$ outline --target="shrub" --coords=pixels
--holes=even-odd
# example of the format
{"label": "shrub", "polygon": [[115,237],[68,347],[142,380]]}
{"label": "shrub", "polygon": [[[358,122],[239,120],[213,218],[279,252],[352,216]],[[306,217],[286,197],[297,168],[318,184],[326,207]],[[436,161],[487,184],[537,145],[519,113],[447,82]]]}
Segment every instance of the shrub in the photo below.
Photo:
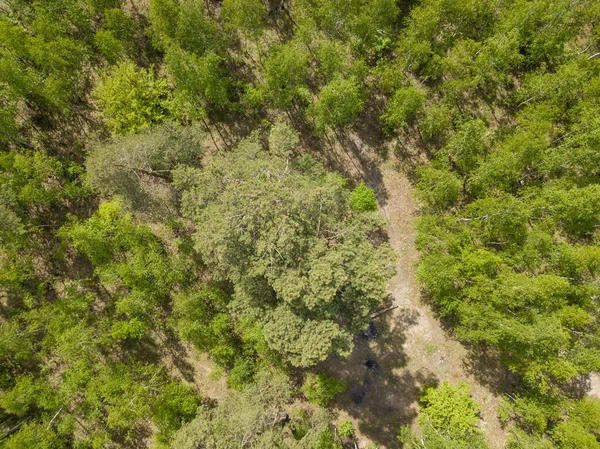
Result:
{"label": "shrub", "polygon": [[292,128],[284,123],[276,123],[271,129],[269,137],[269,148],[273,151],[285,154],[290,154],[297,146],[299,142],[299,134]]}
{"label": "shrub", "polygon": [[389,127],[393,129],[397,129],[401,127],[406,127],[409,123],[413,121],[417,114],[422,109],[425,98],[425,94],[413,86],[409,86],[398,89],[395,93],[386,112],[381,117],[384,123]]}
{"label": "shrub", "polygon": [[347,79],[337,78],[324,86],[319,95],[319,100],[310,107],[309,112],[314,121],[316,130],[319,134],[324,131],[326,126],[334,128],[347,126],[354,120],[363,109],[364,100],[361,88],[355,78]]}
{"label": "shrub", "polygon": [[166,116],[169,97],[169,91],[167,81],[163,79],[155,79],[152,69],[142,69],[138,70],[133,62],[127,61],[121,63],[102,77],[101,83],[95,88],[93,94],[100,106],[111,131],[116,134],[130,134],[147,127],[154,123],[161,122]]}
{"label": "shrub", "polygon": [[252,363],[244,359],[240,358],[241,359],[236,360],[234,367],[230,370],[229,375],[227,379],[227,383],[228,387],[241,391],[249,384],[253,381],[255,373],[255,369]]}
{"label": "shrub", "polygon": [[364,183],[360,183],[351,193],[351,198],[350,205],[352,210],[359,213],[369,211],[377,211],[377,202],[374,190],[364,185]]}
{"label": "shrub", "polygon": [[422,404],[422,420],[430,423],[434,428],[446,430],[450,435],[454,435],[459,437],[477,431],[475,426],[479,419],[478,415],[480,408],[478,404],[471,398],[469,385],[464,383],[460,383],[455,387],[445,382],[440,386],[436,388],[429,387],[425,389],[423,394],[420,399]]}
{"label": "shrub", "polygon": [[343,437],[350,437],[354,436],[355,432],[353,425],[351,421],[346,420],[341,422],[340,422],[338,426],[338,433]]}
{"label": "shrub", "polygon": [[427,205],[435,209],[444,209],[454,204],[461,196],[462,184],[461,180],[455,175],[448,171],[436,169],[430,167],[418,170],[419,178],[417,185],[417,190],[419,197],[427,203]]}
{"label": "shrub", "polygon": [[310,373],[302,387],[302,391],[310,402],[314,403],[323,407],[327,407],[330,401],[338,394],[344,391],[347,387],[346,382],[337,380],[324,374],[316,374]]}

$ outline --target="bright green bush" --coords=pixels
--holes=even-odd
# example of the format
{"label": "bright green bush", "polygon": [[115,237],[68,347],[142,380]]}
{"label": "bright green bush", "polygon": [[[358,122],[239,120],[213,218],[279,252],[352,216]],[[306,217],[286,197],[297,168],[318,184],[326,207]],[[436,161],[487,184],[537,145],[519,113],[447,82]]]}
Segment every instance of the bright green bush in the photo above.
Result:
{"label": "bright green bush", "polygon": [[364,185],[364,183],[360,183],[351,193],[350,206],[353,211],[358,213],[363,212],[372,211],[376,211],[378,206],[376,196],[374,190]]}
{"label": "bright green bush", "polygon": [[318,374],[310,373],[302,387],[302,391],[310,402],[314,403],[323,407],[327,407],[330,401],[337,395],[345,391],[347,386],[346,382],[337,380],[324,374]]}
{"label": "bright green bush", "polygon": [[404,87],[397,90],[391,100],[388,109],[381,117],[384,123],[389,127],[393,129],[397,129],[406,126],[413,121],[417,114],[421,109],[425,100],[425,94],[420,90],[412,86]]}
{"label": "bright green bush", "polygon": [[242,358],[238,358],[235,363],[234,367],[230,371],[227,380],[227,384],[229,387],[242,392],[247,385],[253,381],[255,373],[255,369],[252,363]]}
{"label": "bright green bush", "polygon": [[355,432],[354,427],[351,421],[346,420],[341,422],[340,422],[337,427],[338,429],[338,433],[343,437],[351,437],[355,435]]}
{"label": "bright green bush", "polygon": [[309,113],[312,117],[315,125],[316,131],[320,133],[324,131],[327,126],[334,128],[347,126],[356,118],[363,108],[364,100],[362,91],[360,86],[355,78],[346,79],[340,78],[336,78],[323,87],[319,95],[319,99],[309,108]]}
{"label": "bright green bush", "polygon": [[445,382],[437,388],[428,387],[424,389],[424,392],[420,399],[422,406],[422,421],[431,423],[434,428],[442,429],[453,435],[462,436],[476,431],[476,425],[479,420],[478,414],[481,407],[469,396],[470,388],[468,384],[460,383],[454,387]]}
{"label": "bright green bush", "polygon": [[119,64],[103,76],[100,83],[93,91],[93,95],[97,100],[108,126],[114,134],[132,134],[155,123],[161,122],[167,115],[167,110],[170,92],[166,80],[155,77],[151,69],[137,69],[134,63],[130,61],[126,61]]}
{"label": "bright green bush", "polygon": [[417,185],[417,191],[420,198],[429,206],[435,209],[444,209],[454,204],[460,198],[462,189],[462,181],[455,175],[451,172],[444,170],[440,170],[430,167],[418,170],[419,178]]}

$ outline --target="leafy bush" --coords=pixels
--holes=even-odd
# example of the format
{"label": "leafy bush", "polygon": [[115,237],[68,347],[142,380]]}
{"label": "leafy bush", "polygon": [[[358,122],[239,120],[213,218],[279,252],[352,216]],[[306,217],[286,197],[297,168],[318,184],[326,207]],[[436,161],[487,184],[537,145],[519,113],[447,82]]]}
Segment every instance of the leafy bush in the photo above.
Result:
{"label": "leafy bush", "polygon": [[341,422],[340,422],[337,427],[338,429],[338,433],[343,437],[351,437],[355,435],[355,432],[354,427],[351,421],[346,420]]}
{"label": "leafy bush", "polygon": [[364,101],[360,86],[355,78],[347,79],[337,78],[325,85],[321,91],[317,102],[313,104],[309,111],[315,123],[315,127],[318,132],[323,132],[326,126],[333,127],[347,126],[355,119],[362,110]]}
{"label": "leafy bush", "polygon": [[404,87],[397,90],[394,95],[387,110],[381,118],[387,126],[393,129],[397,129],[401,127],[406,127],[416,116],[423,106],[425,99],[425,94],[420,90],[412,86]]}
{"label": "leafy bush", "polygon": [[253,381],[255,373],[255,369],[252,363],[242,358],[236,360],[234,367],[230,370],[229,375],[227,379],[227,384],[229,387],[242,392],[247,385]]}
{"label": "leafy bush", "polygon": [[103,76],[100,83],[93,91],[93,95],[97,100],[105,117],[107,123],[112,132],[116,134],[130,134],[149,126],[154,123],[159,123],[166,117],[169,98],[169,91],[167,81],[163,79],[156,79],[151,69],[137,69],[134,63],[130,61],[126,61],[119,64]]}
{"label": "leafy bush", "polygon": [[460,179],[451,172],[428,167],[423,169],[418,170],[419,178],[417,185],[417,190],[420,198],[424,200],[429,206],[435,209],[444,209],[454,204],[461,195],[462,183]]}
{"label": "leafy bush", "polygon": [[478,414],[481,407],[469,396],[470,388],[468,384],[460,383],[455,387],[451,386],[445,381],[442,385],[436,388],[429,387],[425,389],[423,394],[420,399],[422,406],[422,421],[430,422],[433,427],[439,429],[443,429],[456,436],[460,436],[477,431],[475,426],[479,419]]}
{"label": "leafy bush", "polygon": [[314,403],[323,407],[327,407],[329,403],[336,395],[345,391],[347,386],[346,382],[337,380],[324,374],[318,374],[310,373],[302,387],[302,391],[310,402]]}
{"label": "leafy bush", "polygon": [[363,212],[372,211],[376,211],[378,206],[374,190],[364,185],[364,183],[360,183],[351,193],[350,206],[353,211],[358,213]]}
{"label": "leafy bush", "polygon": [[299,142],[299,135],[294,129],[284,123],[276,123],[271,129],[269,137],[269,147],[271,151],[279,152],[285,154],[290,154],[295,149]]}

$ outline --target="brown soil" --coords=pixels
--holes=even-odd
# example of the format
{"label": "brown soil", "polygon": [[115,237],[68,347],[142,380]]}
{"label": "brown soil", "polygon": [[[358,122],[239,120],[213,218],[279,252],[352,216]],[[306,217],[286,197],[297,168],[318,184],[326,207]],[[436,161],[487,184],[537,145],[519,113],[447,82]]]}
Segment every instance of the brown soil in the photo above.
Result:
{"label": "brown soil", "polygon": [[[402,424],[415,427],[418,408],[418,397],[423,386],[447,381],[451,384],[466,382],[472,387],[472,396],[481,406],[481,426],[491,448],[502,448],[507,438],[497,417],[500,396],[493,387],[473,374],[482,367],[473,368],[473,358],[462,344],[450,337],[435,317],[430,307],[423,302],[420,287],[416,275],[416,266],[419,257],[415,242],[416,235],[415,224],[417,209],[410,180],[412,168],[418,164],[418,154],[412,154],[400,146],[387,158],[373,154],[373,146],[357,133],[347,133],[344,148],[335,148],[336,167],[358,167],[354,170],[345,170],[346,175],[356,180],[363,179],[376,190],[383,214],[389,221],[387,228],[390,243],[398,253],[397,274],[390,280],[387,306],[394,305],[398,308],[373,319],[379,336],[370,341],[363,337],[357,337],[352,355],[347,359],[331,359],[320,368],[332,375],[348,382],[348,391],[339,396],[332,405],[340,412],[340,418],[353,421],[361,449],[370,444],[389,449],[401,447],[397,437]],[[391,151],[381,150],[380,154],[385,155]]]}

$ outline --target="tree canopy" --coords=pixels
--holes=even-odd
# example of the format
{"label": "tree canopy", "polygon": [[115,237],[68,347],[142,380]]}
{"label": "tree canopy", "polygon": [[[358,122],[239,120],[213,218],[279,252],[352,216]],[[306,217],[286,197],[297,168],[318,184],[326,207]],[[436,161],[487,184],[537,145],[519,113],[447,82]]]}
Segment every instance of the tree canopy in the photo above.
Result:
{"label": "tree canopy", "polygon": [[223,156],[215,156],[202,171],[186,168],[175,171],[175,183],[182,192],[182,212],[194,222],[196,229],[194,237],[196,248],[215,275],[232,282],[235,290],[230,307],[235,315],[261,321],[264,335],[269,345],[296,366],[309,366],[327,357],[331,351],[346,355],[351,350],[352,332],[366,327],[370,311],[385,297],[385,284],[392,272],[392,251],[388,244],[375,245],[368,240],[367,233],[382,226],[383,222],[376,214],[365,212],[351,215],[349,191],[345,187],[345,180],[338,175],[326,173],[317,161],[304,157],[290,162],[281,155],[264,151],[256,140],[250,139],[241,143],[237,149]]}

